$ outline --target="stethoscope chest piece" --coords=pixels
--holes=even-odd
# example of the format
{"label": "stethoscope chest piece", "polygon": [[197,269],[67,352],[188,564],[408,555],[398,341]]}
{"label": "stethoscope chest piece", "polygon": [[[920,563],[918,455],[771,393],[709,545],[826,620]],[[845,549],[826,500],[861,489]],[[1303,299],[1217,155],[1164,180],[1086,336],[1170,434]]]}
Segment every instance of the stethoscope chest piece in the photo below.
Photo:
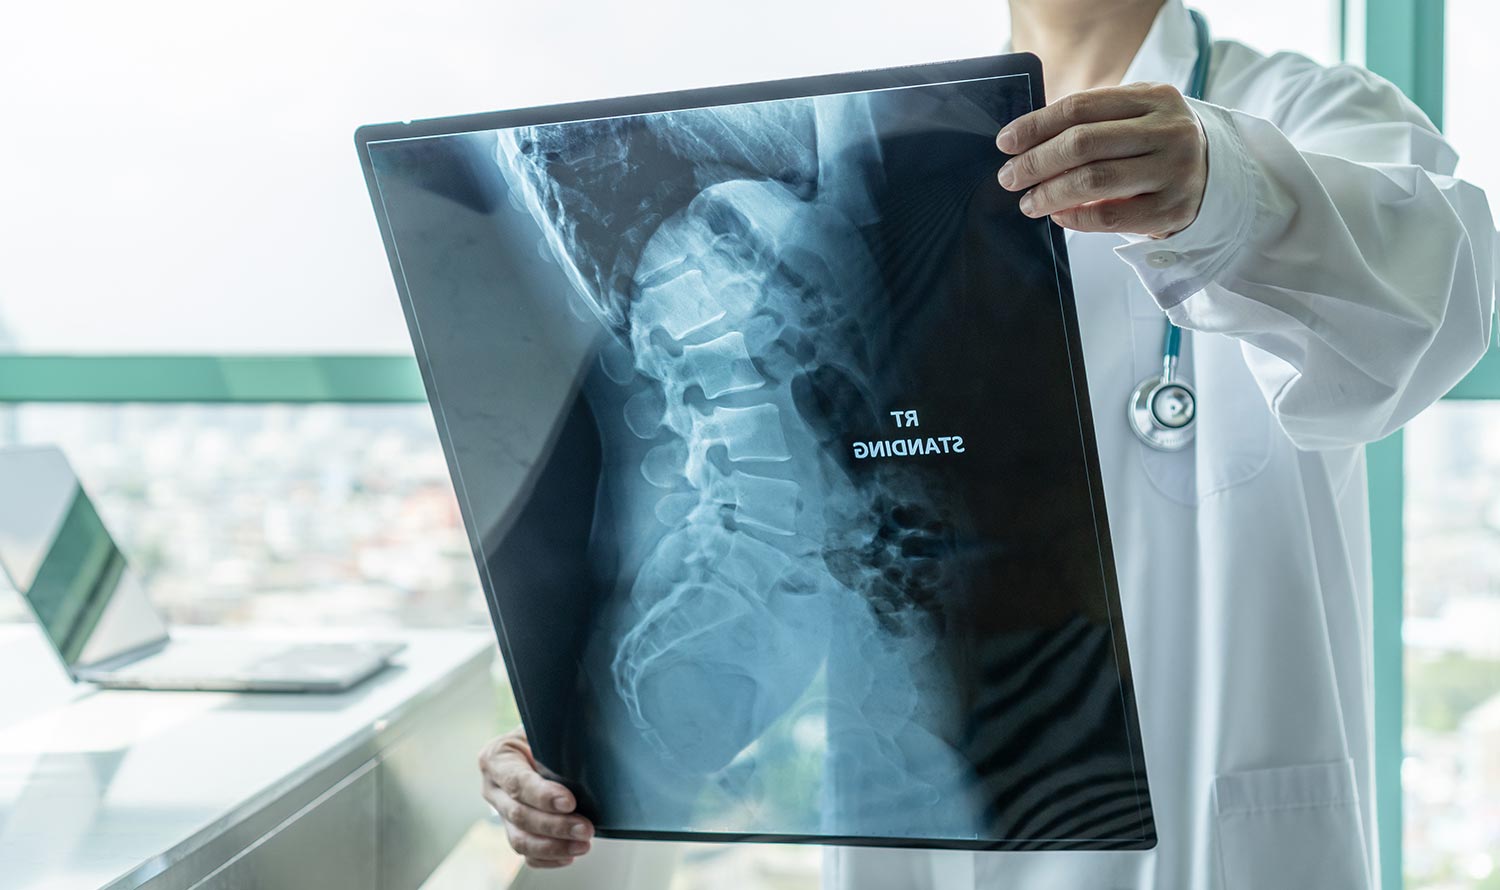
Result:
{"label": "stethoscope chest piece", "polygon": [[1179,380],[1151,377],[1140,382],[1133,392],[1129,404],[1129,421],[1136,435],[1147,445],[1158,450],[1169,451],[1181,450],[1191,443],[1195,434],[1196,396],[1191,386]]}

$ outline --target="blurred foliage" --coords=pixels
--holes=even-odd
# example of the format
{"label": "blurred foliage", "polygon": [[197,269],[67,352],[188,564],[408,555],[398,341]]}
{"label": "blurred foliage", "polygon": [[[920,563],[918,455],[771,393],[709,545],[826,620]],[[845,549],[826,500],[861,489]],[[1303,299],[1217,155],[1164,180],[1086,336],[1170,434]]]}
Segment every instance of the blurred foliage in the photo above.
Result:
{"label": "blurred foliage", "polygon": [[1475,658],[1457,653],[1446,653],[1436,657],[1409,655],[1406,668],[1406,704],[1408,725],[1436,732],[1453,732],[1468,712],[1491,697],[1500,695],[1500,660]]}

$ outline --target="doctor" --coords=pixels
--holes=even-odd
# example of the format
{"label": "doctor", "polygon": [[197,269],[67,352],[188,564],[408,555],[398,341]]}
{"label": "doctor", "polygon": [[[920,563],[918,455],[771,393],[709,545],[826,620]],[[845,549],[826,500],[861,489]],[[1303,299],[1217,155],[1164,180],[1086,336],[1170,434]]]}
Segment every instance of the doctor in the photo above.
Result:
{"label": "doctor", "polygon": [[[1398,429],[1465,375],[1489,342],[1493,284],[1493,228],[1483,192],[1452,177],[1456,154],[1399,90],[1358,67],[1325,68],[1294,54],[1263,55],[1231,40],[1206,41],[1180,0],[1011,0],[1013,48],[1042,58],[1051,103],[1000,131],[1001,185],[1024,194],[1022,209],[1066,227],[1159,839],[1155,851],[1059,854],[829,850],[828,885],[875,890],[985,888],[1067,890],[1349,890],[1378,886],[1373,778],[1370,545],[1363,445]],[[495,739],[480,757],[487,799],[507,818],[511,842],[534,866],[563,865],[587,850],[591,831],[566,790],[537,776],[519,732]],[[1179,342],[1175,376],[1194,396],[1166,400],[1156,421],[1138,413],[1137,383],[1162,377],[1163,340]],[[1161,435],[1163,423],[1188,426],[1191,436]]]}

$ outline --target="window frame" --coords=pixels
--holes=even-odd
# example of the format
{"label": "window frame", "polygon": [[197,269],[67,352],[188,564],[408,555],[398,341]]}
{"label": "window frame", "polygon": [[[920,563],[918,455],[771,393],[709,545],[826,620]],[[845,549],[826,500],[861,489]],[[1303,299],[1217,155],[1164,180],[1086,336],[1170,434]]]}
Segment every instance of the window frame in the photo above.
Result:
{"label": "window frame", "polygon": [[415,357],[394,355],[288,355],[224,356],[188,355],[54,355],[0,354],[0,404],[34,402],[59,403],[293,403],[403,403],[427,401]]}

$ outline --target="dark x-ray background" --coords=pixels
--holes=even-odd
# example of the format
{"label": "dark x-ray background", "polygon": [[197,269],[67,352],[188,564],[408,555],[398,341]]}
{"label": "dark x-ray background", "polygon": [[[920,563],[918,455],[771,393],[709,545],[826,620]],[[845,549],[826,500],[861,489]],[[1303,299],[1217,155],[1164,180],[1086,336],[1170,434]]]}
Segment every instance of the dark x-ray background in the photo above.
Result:
{"label": "dark x-ray background", "polygon": [[[572,787],[605,835],[680,834],[1010,848],[1147,847],[1154,839],[1099,487],[1090,477],[1092,442],[1061,240],[997,184],[999,126],[1032,108],[1033,85],[1019,76],[371,143],[370,159],[416,342],[529,738],[543,767]],[[857,458],[854,442],[949,436],[935,454]],[[918,427],[899,426],[891,411],[917,411]]]}

